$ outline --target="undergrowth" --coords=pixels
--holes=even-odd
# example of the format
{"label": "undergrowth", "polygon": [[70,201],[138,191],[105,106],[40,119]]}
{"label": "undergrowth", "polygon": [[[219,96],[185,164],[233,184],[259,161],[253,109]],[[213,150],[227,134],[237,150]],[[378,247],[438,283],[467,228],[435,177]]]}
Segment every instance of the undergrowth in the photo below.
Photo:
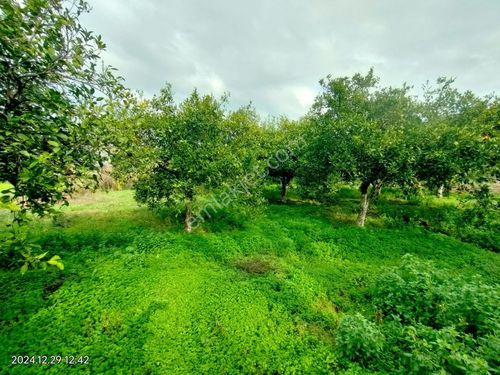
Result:
{"label": "undergrowth", "polygon": [[38,374],[40,365],[10,365],[11,355],[86,355],[90,357],[89,365],[51,365],[43,369],[50,373],[164,374],[169,373],[250,373],[254,374],[317,373],[365,374],[370,373],[494,373],[499,365],[498,312],[499,299],[497,282],[500,272],[498,254],[414,223],[397,225],[390,222],[389,201],[398,209],[416,209],[411,201],[395,204],[390,192],[378,202],[365,229],[354,227],[357,203],[355,192],[343,192],[344,196],[328,206],[298,201],[291,191],[289,204],[272,204],[251,212],[222,212],[215,220],[187,236],[182,230],[182,224],[167,213],[159,215],[135,206],[129,190],[85,197],[64,209],[61,218],[33,222],[30,233],[34,241],[52,254],[61,255],[65,270],[31,271],[22,276],[18,270],[1,270],[0,343],[2,374]]}

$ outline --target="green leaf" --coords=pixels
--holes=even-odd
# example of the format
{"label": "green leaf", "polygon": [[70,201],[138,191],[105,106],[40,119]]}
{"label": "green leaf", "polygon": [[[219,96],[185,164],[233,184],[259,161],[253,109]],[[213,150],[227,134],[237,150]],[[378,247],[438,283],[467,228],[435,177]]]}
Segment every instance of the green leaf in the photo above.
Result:
{"label": "green leaf", "polygon": [[61,270],[64,270],[64,265],[61,261],[61,260],[60,256],[56,255],[51,258],[51,259],[46,262],[49,264],[55,266]]}
{"label": "green leaf", "polygon": [[62,259],[59,257],[61,256],[55,255],[53,257],[52,256],[48,262],[49,264],[53,264],[50,262],[57,262]]}
{"label": "green leaf", "polygon": [[41,259],[46,256],[47,252],[45,252],[36,256],[37,259]]}
{"label": "green leaf", "polygon": [[26,263],[28,262],[24,263],[22,267],[20,269],[21,274],[23,275],[27,272],[28,268],[28,263]]}

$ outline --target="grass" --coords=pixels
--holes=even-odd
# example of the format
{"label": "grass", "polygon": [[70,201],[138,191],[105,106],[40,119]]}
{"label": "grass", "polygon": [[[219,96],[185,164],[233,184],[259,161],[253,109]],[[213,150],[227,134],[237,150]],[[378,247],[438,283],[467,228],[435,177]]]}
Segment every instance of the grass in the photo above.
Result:
{"label": "grass", "polygon": [[[323,206],[292,199],[288,205],[273,204],[238,217],[239,225],[234,226],[232,215],[218,216],[223,222],[188,235],[182,231],[182,225],[169,216],[163,218],[135,204],[131,190],[89,194],[75,198],[56,220],[36,220],[31,227],[32,236],[47,250],[63,257],[65,271],[30,271],[22,277],[18,270],[1,270],[0,341],[0,374],[38,374],[42,365],[10,365],[12,355],[82,355],[91,357],[88,365],[46,365],[43,369],[50,373],[166,374],[227,373],[370,373],[367,369],[343,359],[336,348],[335,330],[344,315],[359,313],[369,317],[377,313],[369,297],[370,288],[379,274],[400,263],[403,255],[409,253],[421,259],[433,261],[436,267],[465,280],[473,280],[478,274],[485,283],[496,286],[500,271],[498,254],[439,233],[433,233],[417,226],[393,226],[384,215],[392,208],[405,206],[388,191],[363,230],[354,225],[357,203],[355,192],[347,190],[339,195],[337,205]],[[443,202],[427,203],[437,209]],[[451,197],[446,204],[454,204]]]}

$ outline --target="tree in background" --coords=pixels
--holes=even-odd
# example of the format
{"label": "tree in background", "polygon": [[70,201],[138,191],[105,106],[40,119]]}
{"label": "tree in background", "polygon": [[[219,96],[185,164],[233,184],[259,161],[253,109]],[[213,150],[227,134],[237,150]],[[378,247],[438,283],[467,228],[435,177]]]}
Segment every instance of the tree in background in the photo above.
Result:
{"label": "tree in background", "polygon": [[302,133],[303,127],[299,121],[292,121],[282,116],[276,123],[266,127],[266,131],[268,155],[267,172],[269,176],[280,184],[280,201],[286,203],[286,195],[288,186],[297,173],[299,165],[299,159],[300,149],[304,146],[303,135]]}
{"label": "tree in background", "polygon": [[[106,67],[102,68],[99,54],[105,47],[101,38],[81,26],[78,19],[81,14],[90,10],[84,1],[67,2],[60,0],[30,0],[24,1],[2,0],[0,7],[0,181],[7,181],[12,186],[2,192],[2,201],[15,212],[15,219],[19,222],[25,221],[27,212],[43,215],[50,211],[52,206],[72,192],[77,182],[93,177],[106,154],[104,145],[108,143],[108,133],[103,120],[106,116],[109,100],[119,92],[121,88],[111,69]],[[40,260],[25,254],[35,264]],[[9,241],[17,241],[12,237]]]}
{"label": "tree in background", "polygon": [[494,173],[492,169],[496,163],[493,159],[498,157],[498,141],[495,136],[496,131],[493,125],[494,120],[487,121],[487,114],[494,105],[494,98],[489,97],[481,98],[468,91],[462,93],[453,87],[453,79],[439,78],[435,87],[429,85],[425,86],[424,100],[421,106],[421,115],[423,122],[420,134],[421,138],[421,150],[417,163],[417,175],[420,180],[424,181],[429,188],[437,191],[439,197],[442,197],[444,190],[448,190],[457,184],[469,184],[473,182],[483,183],[489,180]]}
{"label": "tree in background", "polygon": [[194,218],[193,205],[198,195],[203,192],[213,191],[224,186],[225,182],[234,179],[245,171],[249,171],[258,153],[253,152],[259,130],[255,122],[256,113],[249,108],[243,108],[228,115],[223,109],[224,99],[218,100],[210,95],[200,95],[196,90],[176,108],[171,102],[165,103],[170,109],[150,116],[142,138],[154,149],[155,158],[150,169],[143,171],[135,185],[136,199],[141,203],[145,203],[154,208],[181,202],[185,207],[184,226],[187,232],[191,231]]}
{"label": "tree in background", "polygon": [[485,163],[485,167],[491,180],[496,181],[500,180],[500,101],[500,97],[494,97],[489,100],[487,107],[481,113],[476,120],[476,123],[481,124],[481,137],[482,143],[487,149],[487,163]]}
{"label": "tree in background", "polygon": [[[230,147],[232,158],[231,165],[233,166],[231,172],[233,176],[243,177],[247,174],[254,174],[261,175],[260,171],[264,168],[266,159],[265,138],[266,135],[264,130],[260,125],[260,120],[258,114],[252,106],[249,105],[230,112],[225,116],[224,125],[225,129],[228,133],[226,147]],[[254,186],[249,187],[255,189],[261,187],[257,180]]]}
{"label": "tree in background", "polygon": [[116,132],[111,145],[111,153],[112,177],[120,184],[132,186],[143,172],[151,169],[157,159],[156,148],[149,139],[155,132],[157,127],[162,127],[162,121],[171,117],[175,110],[171,89],[171,85],[167,83],[161,90],[159,94],[150,99],[145,98],[140,94],[128,93],[126,100],[118,103],[113,103],[113,115],[109,120],[114,122],[112,126]]}
{"label": "tree in background", "polygon": [[414,108],[414,100],[409,94],[409,87],[395,88],[379,88],[378,81],[371,69],[365,76],[357,74],[350,78],[346,77],[333,79],[329,76],[321,82],[324,91],[317,97],[310,114],[311,125],[308,148],[305,153],[305,169],[310,168],[321,173],[306,173],[308,184],[322,185],[325,189],[333,176],[347,182],[359,181],[361,196],[360,210],[357,221],[358,225],[363,226],[365,222],[370,200],[376,199],[383,185],[388,184],[409,185],[413,184],[415,151],[411,141],[412,127],[420,122]]}

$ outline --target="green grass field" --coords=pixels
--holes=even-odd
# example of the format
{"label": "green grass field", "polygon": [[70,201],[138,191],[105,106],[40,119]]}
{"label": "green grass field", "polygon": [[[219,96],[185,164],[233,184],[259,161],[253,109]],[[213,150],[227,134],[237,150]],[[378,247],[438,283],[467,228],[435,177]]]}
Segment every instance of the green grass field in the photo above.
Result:
{"label": "green grass field", "polygon": [[[336,204],[326,206],[292,200],[288,205],[272,204],[249,211],[225,210],[202,229],[187,235],[172,215],[158,215],[136,205],[131,190],[81,195],[63,209],[60,218],[34,221],[30,232],[46,250],[63,258],[65,270],[33,270],[22,276],[18,269],[0,271],[0,330],[1,374],[75,373],[92,374],[227,374],[245,373],[266,374],[294,373],[298,374],[337,373],[357,374],[390,372],[393,359],[380,351],[376,361],[352,359],[339,349],[338,327],[344,316],[359,313],[375,325],[384,324],[373,289],[380,275],[390,273],[390,267],[401,266],[404,254],[413,254],[416,260],[432,260],[431,269],[445,274],[447,278],[472,285],[477,279],[496,290],[500,269],[499,254],[419,226],[394,225],[397,210],[413,210],[418,208],[387,193],[372,213],[366,228],[356,228],[357,191],[345,189]],[[89,356],[89,364],[11,365],[12,355],[50,356]],[[427,211],[454,204],[454,197],[440,201],[429,198],[426,202]],[[387,338],[384,345],[396,345]],[[413,373],[426,373],[423,367]]]}

